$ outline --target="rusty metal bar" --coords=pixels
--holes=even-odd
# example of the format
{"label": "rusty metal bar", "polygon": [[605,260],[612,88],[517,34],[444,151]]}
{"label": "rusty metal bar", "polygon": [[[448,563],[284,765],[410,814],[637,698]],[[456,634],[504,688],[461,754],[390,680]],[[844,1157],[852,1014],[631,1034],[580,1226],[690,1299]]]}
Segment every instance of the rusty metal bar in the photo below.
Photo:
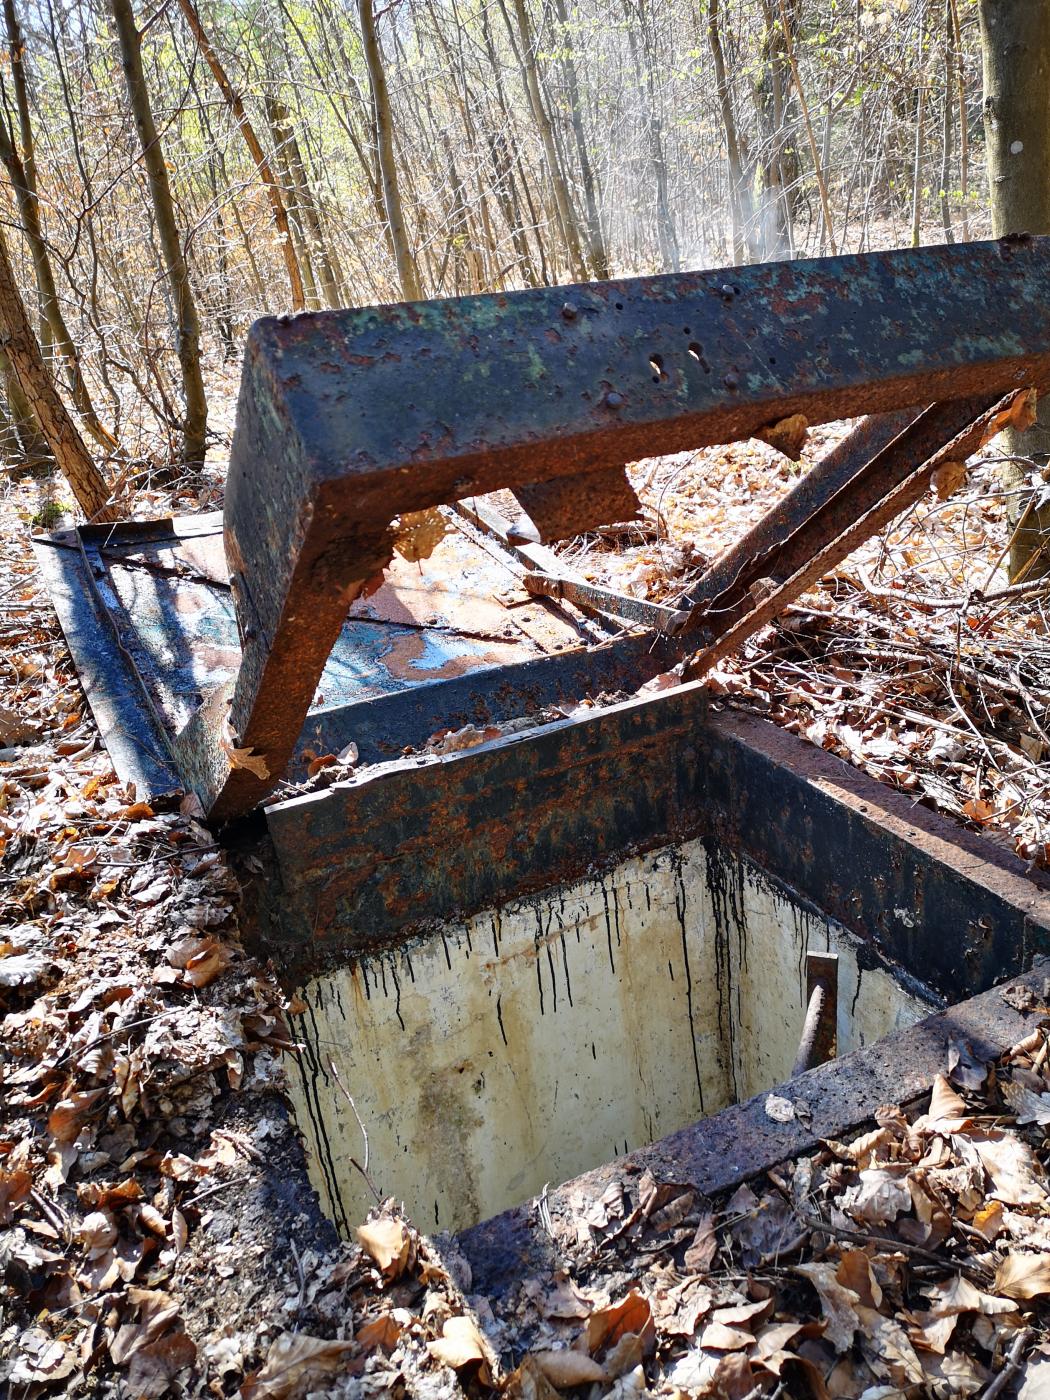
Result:
{"label": "rusty metal bar", "polygon": [[[761,579],[764,591],[786,580],[847,527],[884,499],[892,489],[907,479],[930,458],[996,404],[994,397],[935,404],[911,420],[883,446],[836,485],[836,479],[845,475],[841,457],[827,473],[816,467],[819,477],[814,489],[800,502],[785,506],[777,523],[766,534],[770,542],[763,552],[738,559],[736,577],[730,577],[722,591],[700,598],[685,629],[706,627],[715,638],[729,629],[755,605],[752,591]],[[893,425],[896,415],[884,426]]]}
{"label": "rusty metal bar", "polygon": [[838,974],[838,954],[806,953],[807,1011],[797,1053],[791,1073],[792,1078],[834,1058],[837,1044]]}
{"label": "rusty metal bar", "polygon": [[674,637],[683,627],[691,614],[687,611],[640,599],[586,582],[540,572],[525,573],[523,583],[529,593],[571,603],[577,606],[609,615],[627,622],[657,630]]}
{"label": "rusty metal bar", "polygon": [[917,418],[918,410],[905,409],[895,413],[871,416],[864,419],[835,447],[815,464],[788,493],[746,531],[744,535],[716,558],[690,593],[695,605],[713,604],[714,600],[734,589],[740,595],[754,582],[770,572],[769,561],[775,549],[779,546],[855,477]]}
{"label": "rusty metal bar", "polygon": [[[243,662],[233,696],[216,696],[177,741],[184,765],[215,818],[231,817],[255,804],[283,773],[349,602],[391,556],[391,524],[406,513],[489,491],[613,471],[640,457],[739,440],[798,412],[813,422],[975,395],[1001,395],[1050,374],[1050,240],[1014,240],[943,248],[928,248],[386,307],[260,321],[249,335],[227,486],[224,532],[243,644]],[[569,498],[562,492],[552,509],[555,520]]]}
{"label": "rusty metal bar", "polygon": [[696,680],[768,622],[867,539],[923,496],[936,470],[949,461],[964,461],[1006,426],[1025,427],[1034,421],[1036,396],[1033,389],[1009,395],[979,417],[873,505],[866,513],[852,520],[850,495],[836,506],[831,518],[840,530],[835,536],[814,545],[814,550],[794,572],[785,577],[770,580],[769,590],[756,590],[739,603],[731,613],[731,625],[717,633],[707,646],[683,664],[683,677]]}

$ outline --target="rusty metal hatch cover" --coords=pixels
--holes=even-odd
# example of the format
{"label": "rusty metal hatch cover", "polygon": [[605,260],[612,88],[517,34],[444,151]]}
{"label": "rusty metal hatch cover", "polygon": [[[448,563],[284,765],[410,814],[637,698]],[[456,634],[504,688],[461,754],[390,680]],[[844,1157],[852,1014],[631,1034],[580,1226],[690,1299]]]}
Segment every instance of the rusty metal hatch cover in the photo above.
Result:
{"label": "rusty metal hatch cover", "polygon": [[[923,491],[938,463],[971,452],[1007,421],[1022,422],[1050,378],[1050,240],[1023,238],[262,320],[250,331],[223,516],[86,528],[39,543],[38,551],[87,694],[119,771],[155,799],[193,789],[216,821],[246,813],[285,776],[301,777],[307,756],[356,743],[364,763],[390,757],[441,728],[498,721],[607,690],[629,690],[681,661],[695,675]],[[709,572],[679,610],[634,607],[568,574],[545,543],[631,512],[635,503],[623,467],[639,458],[771,433],[798,414],[811,423],[873,414]],[[414,512],[443,506],[449,528],[432,559],[418,565],[394,557],[395,538]],[[489,494],[513,491],[517,521]]]}

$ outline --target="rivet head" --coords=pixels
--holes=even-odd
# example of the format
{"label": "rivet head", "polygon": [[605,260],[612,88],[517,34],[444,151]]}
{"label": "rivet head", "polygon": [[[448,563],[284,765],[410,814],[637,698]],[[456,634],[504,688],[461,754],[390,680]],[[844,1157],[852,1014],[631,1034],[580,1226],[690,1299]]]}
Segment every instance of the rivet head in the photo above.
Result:
{"label": "rivet head", "polygon": [[730,301],[734,295],[734,287],[730,284],[726,283],[721,286],[720,293],[723,298]]}
{"label": "rivet head", "polygon": [[608,393],[605,398],[605,405],[611,409],[617,409],[623,405],[623,396],[614,391]]}
{"label": "rivet head", "polygon": [[567,321],[571,321],[577,318],[577,308],[571,302],[565,302],[561,309],[561,315]]}
{"label": "rivet head", "polygon": [[727,390],[736,390],[739,386],[739,380],[738,375],[731,371],[724,376],[723,382],[724,386]]}

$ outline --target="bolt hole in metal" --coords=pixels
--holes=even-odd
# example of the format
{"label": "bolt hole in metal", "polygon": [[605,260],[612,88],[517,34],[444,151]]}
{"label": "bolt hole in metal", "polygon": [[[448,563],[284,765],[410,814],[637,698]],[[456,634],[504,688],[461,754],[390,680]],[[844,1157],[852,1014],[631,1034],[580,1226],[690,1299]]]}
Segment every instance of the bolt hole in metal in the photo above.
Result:
{"label": "bolt hole in metal", "polygon": [[702,346],[698,342],[692,341],[688,348],[689,354],[700,364],[705,373],[711,373],[711,368],[703,354]]}
{"label": "bolt hole in metal", "polygon": [[650,367],[653,372],[653,383],[667,382],[668,375],[664,367],[663,357],[658,354],[652,354],[649,359],[649,363]]}

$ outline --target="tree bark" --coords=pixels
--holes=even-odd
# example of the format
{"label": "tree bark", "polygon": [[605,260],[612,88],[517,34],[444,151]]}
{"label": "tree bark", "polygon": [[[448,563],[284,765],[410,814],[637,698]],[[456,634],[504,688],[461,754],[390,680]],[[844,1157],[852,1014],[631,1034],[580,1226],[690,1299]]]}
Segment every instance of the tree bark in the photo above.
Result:
{"label": "tree bark", "polygon": [[18,384],[28,401],[57,465],[67,480],[78,504],[90,521],[107,522],[117,519],[116,507],[111,504],[109,487],[89,454],[74,422],[57,392],[50,376],[17,286],[5,241],[0,233],[0,340]]}
{"label": "tree bark", "polygon": [[[1050,234],[1050,0],[980,0],[979,8],[984,82],[984,121],[993,231],[997,237],[1015,233]],[[1014,494],[1008,514],[1015,531],[1010,553],[1010,579],[1042,577],[1050,568],[1050,508],[1035,510],[1024,494]],[[1050,459],[1050,395],[1040,400],[1037,424],[1026,432],[1009,434],[1010,453],[1032,459],[1037,467],[1045,469]],[[1003,482],[1008,491],[1023,492],[1030,475],[1021,464],[1007,464]]]}
{"label": "tree bark", "polygon": [[586,228],[591,272],[596,281],[609,278],[609,262],[602,231],[596,179],[592,167],[586,139],[573,40],[565,0],[554,0],[556,13],[562,29],[562,70],[568,98],[573,133],[587,213]]}
{"label": "tree bark", "polygon": [[423,299],[415,261],[409,244],[403,211],[395,159],[390,102],[376,24],[373,0],[358,0],[363,47],[371,87],[379,166],[387,224],[394,251],[402,297],[407,301]]}
{"label": "tree bark", "polygon": [[163,150],[153,115],[141,61],[141,39],[129,0],[110,0],[128,93],[149,184],[160,247],[176,313],[176,346],[182,374],[185,402],[182,453],[184,464],[196,468],[203,464],[206,449],[207,403],[200,363],[200,322],[190,283],[188,267],[175,216]]}
{"label": "tree bark", "polygon": [[719,107],[726,143],[733,252],[732,260],[736,265],[744,262],[752,222],[750,200],[744,177],[744,165],[733,105],[719,23],[719,0],[709,0],[707,18],[707,35],[714,68]]}
{"label": "tree bark", "polygon": [[280,188],[256,135],[240,97],[230,81],[212,46],[192,0],[178,0],[180,9],[221,91],[237,122],[261,180],[266,188],[288,275],[293,311],[302,311],[305,305],[302,277]]}
{"label": "tree bark", "polygon": [[539,133],[550,178],[558,216],[574,276],[581,281],[587,280],[587,268],[582,253],[577,217],[559,159],[552,125],[543,100],[536,63],[536,47],[524,0],[513,0],[515,17],[521,44],[521,54],[528,100]]}
{"label": "tree bark", "polygon": [[94,407],[82,370],[79,354],[62,312],[50,259],[40,219],[36,172],[35,149],[24,63],[24,40],[13,0],[4,0],[4,10],[16,103],[19,120],[20,141],[16,143],[13,133],[9,133],[6,118],[0,115],[0,156],[15,192],[20,218],[34,266],[41,316],[49,341],[65,362],[73,402],[88,432],[108,453],[118,450],[117,441],[101,422]]}

